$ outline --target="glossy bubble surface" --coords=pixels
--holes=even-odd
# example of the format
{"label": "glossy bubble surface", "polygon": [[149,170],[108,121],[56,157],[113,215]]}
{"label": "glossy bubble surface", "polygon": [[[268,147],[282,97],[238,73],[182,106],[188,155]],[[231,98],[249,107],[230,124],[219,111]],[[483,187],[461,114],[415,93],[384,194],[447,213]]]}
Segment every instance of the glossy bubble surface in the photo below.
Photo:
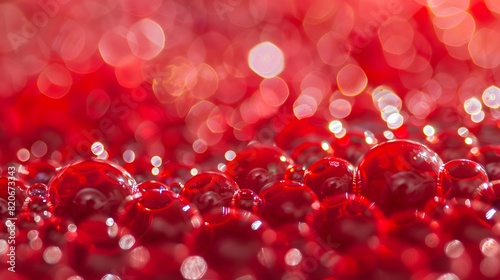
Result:
{"label": "glossy bubble surface", "polygon": [[136,191],[136,185],[135,181],[124,169],[113,163],[106,161],[94,159],[90,160],[82,160],[69,165],[59,171],[49,184],[49,197],[55,214],[64,217],[77,221],[96,214],[100,214],[115,218],[116,210],[125,197]]}
{"label": "glossy bubble surface", "polygon": [[369,150],[361,159],[356,171],[356,184],[353,191],[368,198],[377,204],[385,213],[389,213],[403,209],[417,209],[423,207],[426,202],[436,194],[437,180],[439,169],[442,163],[441,160],[437,154],[423,145],[416,142],[405,140],[393,140],[378,145]]}

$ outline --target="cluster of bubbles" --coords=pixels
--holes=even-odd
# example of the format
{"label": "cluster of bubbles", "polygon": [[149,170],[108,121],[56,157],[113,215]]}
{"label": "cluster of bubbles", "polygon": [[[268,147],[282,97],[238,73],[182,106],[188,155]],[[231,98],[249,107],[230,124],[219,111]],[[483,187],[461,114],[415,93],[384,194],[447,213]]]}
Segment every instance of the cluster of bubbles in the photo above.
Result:
{"label": "cluster of bubbles", "polygon": [[[278,130],[289,118],[300,119],[318,117],[332,121],[331,131],[341,138],[352,119],[363,119],[365,112],[379,114],[386,125],[387,135],[407,125],[438,125],[427,120],[440,108],[448,108],[457,113],[456,121],[468,126],[477,126],[483,123],[494,124],[500,119],[500,90],[496,85],[500,80],[497,33],[499,9],[494,1],[444,0],[413,1],[377,0],[340,1],[333,6],[328,0],[309,3],[290,1],[285,5],[266,0],[252,1],[246,0],[232,1],[204,0],[195,5],[171,0],[156,0],[140,5],[131,0],[79,1],[49,0],[34,6],[24,2],[8,1],[0,4],[0,12],[4,19],[0,24],[0,37],[8,38],[0,43],[1,98],[21,112],[32,95],[41,95],[52,110],[75,106],[71,100],[82,100],[76,94],[85,94],[86,115],[81,117],[83,127],[90,126],[111,116],[129,122],[126,126],[134,130],[135,141],[144,146],[150,155],[165,155],[166,148],[160,144],[161,131],[172,123],[182,124],[182,140],[188,143],[194,156],[207,153],[212,146],[225,145],[227,137],[245,143],[257,137],[263,127]],[[54,151],[54,146],[35,138],[31,143],[13,147],[24,162],[30,154],[37,156]],[[153,118],[126,114],[142,102],[161,113],[161,123]],[[82,76],[104,73],[114,79],[88,89],[79,82]],[[144,90],[144,98],[123,102],[129,109],[116,101],[137,88]],[[108,144],[113,136],[102,133],[105,137],[93,140]],[[374,106],[367,106],[365,101],[371,99]],[[5,124],[0,126],[5,131],[10,128]],[[339,130],[338,123],[345,124]]]}

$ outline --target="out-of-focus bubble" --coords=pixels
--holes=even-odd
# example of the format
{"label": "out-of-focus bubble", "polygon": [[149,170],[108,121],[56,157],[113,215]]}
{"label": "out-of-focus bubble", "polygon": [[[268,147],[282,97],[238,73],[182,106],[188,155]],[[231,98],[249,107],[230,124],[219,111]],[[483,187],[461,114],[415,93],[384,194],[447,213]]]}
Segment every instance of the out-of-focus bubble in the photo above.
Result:
{"label": "out-of-focus bubble", "polygon": [[464,109],[467,114],[471,115],[475,115],[480,113],[482,109],[482,105],[480,101],[476,98],[474,97],[469,99],[464,102]]}
{"label": "out-of-focus bubble", "polygon": [[94,142],[91,147],[91,150],[94,155],[98,156],[102,154],[105,151],[104,146],[101,142]]}
{"label": "out-of-focus bubble", "polygon": [[329,107],[329,111],[330,113],[333,117],[341,119],[342,118],[346,118],[350,114],[352,110],[352,106],[350,102],[344,99],[335,99],[330,103]]}
{"label": "out-of-focus bubble", "polygon": [[112,28],[107,30],[101,37],[98,44],[99,50],[103,60],[108,64],[112,66],[119,66],[125,61],[132,55],[127,37],[129,32],[125,27],[121,26],[116,26]]}
{"label": "out-of-focus bubble", "polygon": [[31,147],[31,153],[36,157],[41,157],[45,156],[48,150],[48,146],[47,145],[44,141],[39,140],[35,142],[34,142],[32,146]]}
{"label": "out-of-focus bubble", "polygon": [[61,32],[58,36],[59,36],[55,41],[59,43],[57,51],[59,51],[61,58],[65,61],[70,61],[79,57],[83,50],[87,39],[86,37],[87,33],[84,28],[78,22],[71,20],[66,21],[64,26],[65,32]]}
{"label": "out-of-focus bubble", "polygon": [[260,94],[262,95],[262,99],[269,105],[277,107],[282,105],[287,99],[289,95],[289,90],[288,86],[284,80],[278,77],[275,77],[270,79],[264,79],[260,84]]}
{"label": "out-of-focus bubble", "polygon": [[331,121],[328,126],[329,130],[333,133],[340,133],[342,131],[343,127],[342,122],[341,122],[337,120],[333,120],[335,121]]}
{"label": "out-of-focus bubble", "polygon": [[471,115],[471,120],[475,123],[479,123],[483,121],[485,117],[485,115],[484,111],[479,111],[477,114]]}
{"label": "out-of-focus bubble", "polygon": [[385,131],[384,130],[383,134],[386,139],[390,140],[395,138],[394,133],[391,131],[387,131],[389,130]]}
{"label": "out-of-focus bubble", "polygon": [[165,35],[161,26],[157,23],[151,19],[145,18],[135,23],[129,30],[127,37],[128,44],[133,54],[138,57],[144,60],[148,60],[152,59],[158,55],[163,49],[165,45]]}
{"label": "out-of-focus bubble", "polygon": [[180,63],[178,64],[171,64],[165,67],[161,67],[155,75],[152,85],[153,92],[154,92],[158,100],[163,103],[171,103],[175,102],[178,98],[188,92],[188,80],[191,74],[194,69],[189,65],[185,63]]}
{"label": "out-of-focus bubble", "polygon": [[317,104],[316,100],[312,97],[307,95],[302,95],[297,98],[293,105],[293,110],[294,114],[298,119],[302,119],[313,116],[316,113],[317,109]]}
{"label": "out-of-focus bubble", "polygon": [[498,51],[500,48],[500,31],[496,29],[492,29],[483,27],[475,32],[473,36],[468,45],[468,49],[471,57],[474,63],[479,66],[485,68],[494,68],[500,65],[500,54]]}
{"label": "out-of-focus bubble", "polygon": [[300,91],[305,91],[308,89],[313,88],[318,89],[320,93],[326,93],[330,91],[331,89],[331,82],[328,77],[328,76],[320,72],[314,72],[306,75],[302,80],[300,84]]}
{"label": "out-of-focus bubble", "polygon": [[361,93],[366,87],[368,82],[368,78],[362,68],[356,65],[352,64],[348,64],[339,71],[337,75],[337,84],[339,89],[344,95],[349,96],[355,96]]}
{"label": "out-of-focus bubble", "polygon": [[490,257],[494,257],[500,251],[500,247],[498,243],[495,239],[491,238],[484,238],[480,243],[480,249],[484,256]]}
{"label": "out-of-focus bubble", "polygon": [[427,5],[434,15],[441,17],[444,17],[453,15],[469,8],[469,0],[428,0]]}
{"label": "out-of-focus bubble", "polygon": [[441,275],[435,280],[460,280],[460,278],[456,275],[452,273],[446,273]]}
{"label": "out-of-focus bubble", "polygon": [[453,29],[455,27],[462,21],[463,21],[466,16],[467,12],[464,10],[459,10],[454,14],[446,16],[435,16],[432,18],[432,22],[437,30],[436,29],[437,33],[438,37],[442,40],[442,32],[449,29]]}
{"label": "out-of-focus bubble", "polygon": [[375,104],[378,109],[382,111],[385,108],[390,106],[395,108],[399,111],[401,109],[402,105],[402,101],[398,95],[392,92],[387,92],[387,94],[383,95],[381,95],[379,99],[377,99]]}
{"label": "out-of-focus bubble", "polygon": [[386,105],[388,106],[383,107],[383,109],[381,109],[381,118],[385,121],[387,122],[390,116],[396,113],[400,113],[399,112],[398,108],[395,107],[391,105]]}
{"label": "out-of-focus bubble", "polygon": [[401,55],[407,52],[413,44],[414,34],[413,28],[408,20],[395,16],[393,16],[387,20],[379,27],[378,32],[378,37],[383,48],[385,52],[392,53],[392,54]]}
{"label": "out-of-focus bubble", "polygon": [[471,39],[474,33],[476,24],[473,16],[466,12],[464,12],[465,15],[461,21],[457,24],[451,28],[443,30],[442,36],[442,40],[446,45],[458,47],[468,43]]}
{"label": "out-of-focus bubble", "polygon": [[248,64],[251,69],[257,74],[262,77],[267,78],[271,78],[275,77],[281,73],[284,69],[285,65],[285,58],[283,53],[279,47],[270,42],[262,42],[251,49],[248,56]]}
{"label": "out-of-focus bubble", "polygon": [[315,100],[317,104],[321,104],[323,100],[324,96],[323,92],[318,88],[316,87],[308,87],[310,88],[306,88],[301,92],[301,96],[307,96],[311,97]]}
{"label": "out-of-focus bubble", "polygon": [[215,70],[208,64],[202,63],[197,67],[196,71],[193,71],[191,75],[196,76],[191,79],[195,80],[194,85],[189,90],[191,94],[195,97],[200,99],[204,99],[208,98],[214,94],[218,87],[218,76]]}
{"label": "out-of-focus bubble", "polygon": [[500,107],[500,89],[496,86],[493,85],[484,90],[484,91],[482,95],[482,100],[485,105],[490,108],[494,108],[495,109]]}
{"label": "out-of-focus bubble", "polygon": [[458,240],[452,240],[445,245],[445,253],[449,258],[456,259],[460,257],[465,251],[465,249],[462,243]]}
{"label": "out-of-focus bubble", "polygon": [[24,148],[20,149],[19,149],[17,153],[17,157],[21,162],[25,162],[29,160],[30,156],[30,153],[28,149]]}
{"label": "out-of-focus bubble", "polygon": [[136,158],[135,152],[132,150],[128,149],[124,151],[122,157],[125,163],[131,163],[135,161],[135,156]]}
{"label": "out-of-focus bubble", "polygon": [[421,91],[415,90],[410,90],[405,97],[406,106],[409,110],[416,118],[424,120],[435,108],[435,103],[433,99],[428,94]]}
{"label": "out-of-focus bubble", "polygon": [[294,266],[298,265],[301,261],[303,256],[302,255],[302,254],[299,249],[293,248],[289,250],[288,251],[285,256],[285,263],[290,266]]}
{"label": "out-of-focus bubble", "polygon": [[43,253],[43,258],[46,263],[51,264],[55,264],[59,262],[62,258],[63,255],[62,252],[59,247],[55,246],[50,246],[46,248]]}
{"label": "out-of-focus bubble", "polygon": [[347,43],[346,38],[338,36],[335,32],[329,32],[324,35],[320,39],[317,44],[317,50],[320,57],[323,62],[327,64],[335,66],[339,66],[346,62],[349,57],[351,52],[351,46]]}
{"label": "out-of-focus bubble", "polygon": [[58,99],[66,95],[69,91],[73,83],[73,80],[71,75],[67,68],[59,64],[54,63],[48,66],[39,74],[37,82],[38,89],[44,94],[49,97],[56,99]]}
{"label": "out-of-focus bubble", "polygon": [[428,137],[434,136],[436,131],[434,127],[430,125],[425,125],[423,129],[423,133]]}
{"label": "out-of-focus bubble", "polygon": [[485,5],[487,6],[488,10],[497,14],[500,14],[500,2],[496,0],[484,0]]}
{"label": "out-of-focus bubble", "polygon": [[195,152],[201,154],[207,151],[208,147],[208,146],[205,140],[201,139],[198,139],[193,142],[192,147]]}
{"label": "out-of-focus bubble", "polygon": [[387,119],[387,124],[388,128],[392,129],[396,129],[400,127],[404,124],[404,117],[399,113],[392,113]]}
{"label": "out-of-focus bubble", "polygon": [[201,279],[205,274],[207,270],[207,264],[203,257],[197,256],[188,256],[182,263],[181,268],[180,266],[180,271],[182,275],[185,279]]}

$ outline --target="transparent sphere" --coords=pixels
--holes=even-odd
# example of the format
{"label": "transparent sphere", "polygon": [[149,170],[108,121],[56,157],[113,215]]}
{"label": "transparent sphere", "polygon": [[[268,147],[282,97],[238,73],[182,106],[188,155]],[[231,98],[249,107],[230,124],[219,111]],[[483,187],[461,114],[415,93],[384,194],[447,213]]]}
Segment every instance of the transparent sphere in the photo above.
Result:
{"label": "transparent sphere", "polygon": [[375,146],[371,149],[361,158],[356,171],[356,182],[354,188],[354,193],[365,196],[374,202],[387,214],[405,209],[421,209],[429,199],[433,198],[436,194],[437,180],[439,169],[443,162],[436,153],[425,146],[419,143],[407,140],[392,140]]}
{"label": "transparent sphere", "polygon": [[109,161],[94,159],[76,161],[60,170],[51,181],[48,187],[50,202],[56,215],[74,220],[77,223],[84,218],[97,214],[101,214],[110,217],[115,217],[117,208],[127,196],[136,192],[136,183],[133,177],[121,167]]}

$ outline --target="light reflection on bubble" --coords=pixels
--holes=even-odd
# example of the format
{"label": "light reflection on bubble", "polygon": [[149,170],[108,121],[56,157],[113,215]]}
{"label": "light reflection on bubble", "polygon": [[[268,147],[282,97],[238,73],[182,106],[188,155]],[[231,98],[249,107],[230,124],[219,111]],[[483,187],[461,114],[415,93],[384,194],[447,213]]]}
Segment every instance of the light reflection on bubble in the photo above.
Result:
{"label": "light reflection on bubble", "polygon": [[129,255],[130,257],[130,264],[133,268],[140,269],[147,265],[149,263],[151,255],[150,254],[149,250],[141,246],[136,248],[135,248],[131,251]]}
{"label": "light reflection on bubble", "polygon": [[480,111],[480,112],[474,115],[471,115],[471,119],[474,123],[478,123],[482,122],[485,118],[485,114],[484,111]]}
{"label": "light reflection on bubble", "polygon": [[374,133],[368,130],[366,130],[365,132],[364,130],[365,142],[369,145],[374,145],[378,143],[378,141],[375,136]]}
{"label": "light reflection on bubble", "polygon": [[456,275],[452,273],[447,273],[443,274],[436,279],[437,280],[460,280],[460,278]]}
{"label": "light reflection on bubble", "polygon": [[439,244],[439,242],[440,240],[438,235],[434,233],[430,233],[426,235],[425,240],[425,244],[430,248],[436,248]]}
{"label": "light reflection on bubble", "polygon": [[301,251],[295,248],[291,248],[293,249],[288,250],[285,256],[285,263],[290,266],[294,266],[298,265],[301,261],[303,257]]}
{"label": "light reflection on bubble", "polygon": [[94,155],[99,156],[105,151],[104,149],[104,145],[102,143],[98,142],[94,142],[91,146],[91,150]]}
{"label": "light reflection on bubble", "polygon": [[329,111],[332,116],[339,119],[346,118],[350,114],[352,110],[352,106],[350,102],[344,99],[334,99],[329,105]]}
{"label": "light reflection on bubble", "polygon": [[467,137],[469,134],[469,130],[465,127],[461,127],[457,129],[457,134],[462,137]]}
{"label": "light reflection on bubble", "polygon": [[127,250],[131,249],[134,245],[136,241],[134,237],[128,233],[120,238],[119,242],[118,242],[121,249],[126,250]]}
{"label": "light reflection on bubble", "polygon": [[190,280],[193,279],[198,279],[202,278],[205,274],[207,270],[207,264],[203,257],[199,256],[188,256],[182,263],[181,268],[180,266],[180,271],[183,277]]}
{"label": "light reflection on bubble", "polygon": [[313,116],[316,112],[317,108],[317,103],[315,99],[314,98],[307,95],[302,95],[294,102],[293,107],[293,111],[295,116],[299,119],[301,119]]}
{"label": "light reflection on bubble", "polygon": [[158,167],[162,165],[162,158],[158,156],[153,156],[150,161],[151,165],[155,167]]}
{"label": "light reflection on bubble", "polygon": [[48,149],[47,145],[44,141],[38,140],[31,146],[31,153],[36,157],[42,157],[47,153]]}
{"label": "light reflection on bubble", "polygon": [[480,101],[476,98],[474,97],[469,99],[464,102],[464,109],[467,114],[471,115],[475,115],[480,113],[482,109],[482,105]]}
{"label": "light reflection on bubble", "polygon": [[395,107],[391,105],[387,105],[381,109],[381,116],[383,120],[387,122],[390,116],[396,113],[400,113],[399,112],[398,108]]}
{"label": "light reflection on bubble", "polygon": [[285,60],[284,55],[280,48],[270,42],[263,42],[253,47],[250,51],[248,57],[248,64],[251,69],[257,74],[262,77],[267,78],[272,78],[279,75],[284,69],[285,65]]}
{"label": "light reflection on bubble", "polygon": [[497,255],[500,250],[500,247],[498,243],[495,239],[491,238],[485,238],[487,239],[483,239],[480,243],[480,249],[484,256],[491,257]]}
{"label": "light reflection on bubble", "polygon": [[160,171],[158,167],[153,167],[151,170],[151,174],[155,176],[159,174]]}
{"label": "light reflection on bubble", "polygon": [[236,157],[236,153],[233,151],[232,150],[228,150],[228,152],[227,150],[224,156],[227,161],[231,161],[232,160]]}
{"label": "light reflection on bubble", "polygon": [[392,113],[387,119],[387,124],[388,128],[392,129],[396,129],[400,127],[404,124],[404,117],[399,113]]}
{"label": "light reflection on bubble", "polygon": [[101,279],[102,280],[120,280],[122,279],[118,276],[113,274],[108,274],[104,275]]}
{"label": "light reflection on bubble", "polygon": [[334,136],[338,139],[340,139],[344,137],[345,135],[346,137],[347,131],[345,128],[342,128],[338,133],[334,133]]}
{"label": "light reflection on bubble", "polygon": [[339,89],[344,95],[349,96],[355,96],[361,93],[366,87],[368,82],[368,78],[362,68],[356,65],[352,64],[348,64],[339,71],[337,75],[337,85]]}
{"label": "light reflection on bubble", "polygon": [[30,153],[28,149],[24,148],[20,149],[19,149],[17,153],[17,157],[21,162],[25,162],[29,160],[30,156]]}
{"label": "light reflection on bubble", "polygon": [[482,95],[482,100],[485,105],[490,108],[494,108],[495,109],[500,107],[500,89],[496,86],[493,85],[485,89]]}
{"label": "light reflection on bubble", "polygon": [[402,101],[400,97],[389,88],[384,86],[379,86],[372,91],[372,98],[375,105],[377,109],[382,110],[386,107],[389,106],[395,107],[398,110],[400,110],[402,106]]}
{"label": "light reflection on bubble", "polygon": [[123,157],[122,155],[123,160],[127,163],[131,163],[135,161],[135,154],[133,150],[128,149],[123,152]]}
{"label": "light reflection on bubble", "polygon": [[391,131],[384,131],[383,134],[386,139],[390,140],[395,138],[394,133]]}
{"label": "light reflection on bubble", "polygon": [[455,259],[460,257],[464,253],[465,249],[462,243],[458,240],[452,240],[445,245],[445,254],[450,258]]}
{"label": "light reflection on bubble", "polygon": [[425,127],[424,125],[423,131],[424,135],[426,135],[428,137],[434,136],[436,131],[434,127],[430,125],[426,125]]}
{"label": "light reflection on bubble", "polygon": [[193,142],[192,147],[195,152],[201,154],[207,151],[208,147],[208,146],[205,140],[201,139],[198,139]]}
{"label": "light reflection on bubble", "polygon": [[342,131],[343,127],[342,123],[340,121],[336,120],[335,120],[331,122],[330,122],[328,127],[331,132],[334,133],[340,133]]}

